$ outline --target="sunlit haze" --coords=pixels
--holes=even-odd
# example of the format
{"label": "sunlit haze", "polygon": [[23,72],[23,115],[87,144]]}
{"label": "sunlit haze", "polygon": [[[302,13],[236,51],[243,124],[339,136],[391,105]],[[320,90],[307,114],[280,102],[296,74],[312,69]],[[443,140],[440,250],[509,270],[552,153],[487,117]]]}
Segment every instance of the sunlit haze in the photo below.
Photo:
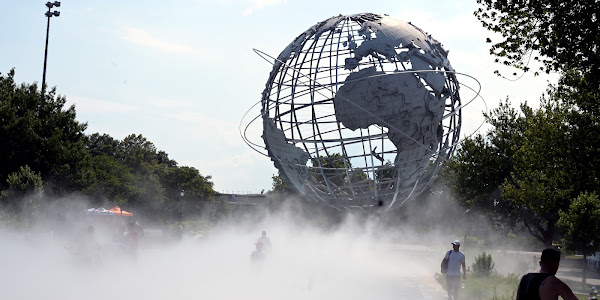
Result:
{"label": "sunlit haze", "polygon": [[[390,220],[388,215],[352,213],[346,214],[308,205],[304,202],[279,200],[282,205],[259,218],[225,221],[205,232],[195,233],[187,230],[182,239],[177,241],[169,240],[166,231],[155,225],[146,227],[137,258],[124,251],[114,239],[119,222],[95,223],[75,211],[66,213],[66,218],[41,218],[27,233],[0,231],[0,254],[2,265],[0,280],[3,284],[3,298],[11,299],[286,299],[445,299],[445,292],[435,280],[434,274],[439,271],[439,261],[454,239],[461,238],[462,233],[444,230],[452,219],[462,228],[486,232],[486,225],[463,217],[464,213],[453,203],[431,198],[419,205],[405,207],[407,218]],[[523,255],[512,257],[506,253],[495,252],[494,256],[499,273],[523,273],[530,268],[530,259]],[[85,236],[85,231],[90,224],[96,224],[96,229],[93,238],[99,245],[102,253],[98,261],[90,262],[86,256],[73,251]],[[264,229],[272,245],[263,262],[252,262],[250,258],[258,237]],[[473,261],[473,255],[485,249],[473,244],[460,249],[467,253],[469,266]],[[499,240],[499,236],[484,236],[489,241]],[[504,249],[516,246],[503,244]],[[43,215],[53,215],[47,211]]]}

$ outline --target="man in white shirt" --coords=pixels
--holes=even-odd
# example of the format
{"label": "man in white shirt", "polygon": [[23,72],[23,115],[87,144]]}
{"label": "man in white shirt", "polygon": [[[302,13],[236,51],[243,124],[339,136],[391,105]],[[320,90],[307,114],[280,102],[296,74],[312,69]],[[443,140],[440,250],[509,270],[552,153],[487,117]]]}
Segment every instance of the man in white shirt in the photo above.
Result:
{"label": "man in white shirt", "polygon": [[459,251],[460,246],[460,242],[456,240],[452,242],[453,250],[447,251],[443,261],[447,261],[447,270],[446,275],[447,287],[448,299],[451,300],[451,299],[458,300],[458,292],[460,288],[460,274],[461,276],[460,268],[462,264],[463,275],[463,279],[466,280],[466,272],[465,257],[464,253]]}

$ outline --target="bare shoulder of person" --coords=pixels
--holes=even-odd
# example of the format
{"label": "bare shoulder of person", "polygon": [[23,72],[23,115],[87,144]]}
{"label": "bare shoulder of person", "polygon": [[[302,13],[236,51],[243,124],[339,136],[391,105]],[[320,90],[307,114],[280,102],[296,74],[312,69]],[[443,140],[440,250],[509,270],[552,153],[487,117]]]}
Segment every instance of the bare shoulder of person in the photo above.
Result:
{"label": "bare shoulder of person", "polygon": [[541,283],[539,292],[541,300],[556,300],[560,296],[566,300],[576,300],[578,299],[573,293],[571,289],[562,281],[554,276],[550,276]]}

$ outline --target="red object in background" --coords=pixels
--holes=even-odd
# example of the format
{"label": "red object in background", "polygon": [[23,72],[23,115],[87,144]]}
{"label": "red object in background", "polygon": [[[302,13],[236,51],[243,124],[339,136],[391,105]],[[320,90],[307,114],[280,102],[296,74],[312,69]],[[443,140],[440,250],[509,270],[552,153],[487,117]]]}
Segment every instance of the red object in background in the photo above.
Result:
{"label": "red object in background", "polygon": [[133,213],[121,210],[122,209],[118,206],[115,206],[109,210],[111,212],[117,215],[126,216],[133,216]]}

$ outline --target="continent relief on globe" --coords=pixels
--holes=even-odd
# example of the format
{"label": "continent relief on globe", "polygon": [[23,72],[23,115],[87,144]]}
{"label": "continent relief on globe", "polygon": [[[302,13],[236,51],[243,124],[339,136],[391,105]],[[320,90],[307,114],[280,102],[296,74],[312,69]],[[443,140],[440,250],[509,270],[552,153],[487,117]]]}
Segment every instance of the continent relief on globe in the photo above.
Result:
{"label": "continent relief on globe", "polygon": [[387,129],[389,140],[397,147],[397,154],[394,162],[398,171],[398,176],[402,185],[406,186],[414,183],[424,172],[429,163],[429,159],[436,150],[441,137],[439,127],[444,111],[445,99],[437,99],[413,73],[386,73],[378,71],[373,66],[353,73],[348,76],[334,98],[334,106],[336,118],[346,127],[352,130],[365,129],[372,125],[377,125]]}
{"label": "continent relief on globe", "polygon": [[310,157],[309,154],[302,149],[286,142],[285,134],[282,129],[277,128],[273,120],[269,118],[265,118],[263,121],[263,138],[265,141],[269,156],[275,165],[288,180],[298,191],[303,192],[304,188],[302,184],[309,178],[308,171],[306,165]]}

